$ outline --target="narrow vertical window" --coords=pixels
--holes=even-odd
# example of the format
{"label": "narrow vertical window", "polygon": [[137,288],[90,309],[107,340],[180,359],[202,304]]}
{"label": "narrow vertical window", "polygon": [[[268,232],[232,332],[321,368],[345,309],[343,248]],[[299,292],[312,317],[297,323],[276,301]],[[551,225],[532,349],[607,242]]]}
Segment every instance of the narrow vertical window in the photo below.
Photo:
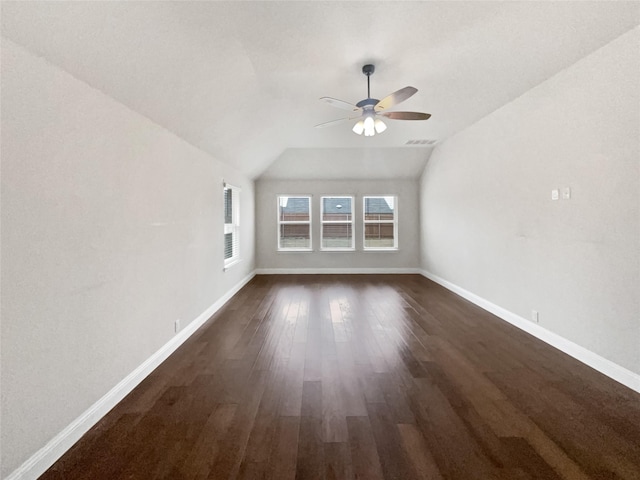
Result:
{"label": "narrow vertical window", "polygon": [[278,196],[278,250],[283,251],[309,251],[312,249],[311,236],[311,196]]}
{"label": "narrow vertical window", "polygon": [[239,234],[240,224],[239,201],[240,189],[225,183],[223,188],[224,208],[224,263],[225,269],[240,259],[239,248]]}
{"label": "narrow vertical window", "polygon": [[364,225],[364,243],[363,245],[365,250],[394,250],[398,248],[397,227],[397,197],[393,196],[365,196],[363,217]]}
{"label": "narrow vertical window", "polygon": [[353,198],[349,196],[327,196],[321,198],[321,250],[354,250],[353,219]]}

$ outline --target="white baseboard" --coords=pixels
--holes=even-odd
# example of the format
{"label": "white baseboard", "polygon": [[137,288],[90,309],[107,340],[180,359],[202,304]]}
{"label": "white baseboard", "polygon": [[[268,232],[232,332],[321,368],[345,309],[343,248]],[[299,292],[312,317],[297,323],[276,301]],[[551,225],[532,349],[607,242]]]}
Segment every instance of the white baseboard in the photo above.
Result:
{"label": "white baseboard", "polygon": [[144,362],[122,380],[100,399],[64,429],[8,476],[5,480],[35,480],[41,475],[70,448],[91,428],[139,384],[194,333],[234,295],[256,275],[254,270],[189,324]]}
{"label": "white baseboard", "polygon": [[281,274],[417,274],[421,273],[420,269],[414,268],[263,268],[261,269],[256,269],[256,274],[262,275]]}
{"label": "white baseboard", "polygon": [[425,277],[439,284],[502,319],[576,359],[631,389],[640,393],[640,375],[633,372],[575,343],[499,306],[440,277],[422,269],[420,273]]}

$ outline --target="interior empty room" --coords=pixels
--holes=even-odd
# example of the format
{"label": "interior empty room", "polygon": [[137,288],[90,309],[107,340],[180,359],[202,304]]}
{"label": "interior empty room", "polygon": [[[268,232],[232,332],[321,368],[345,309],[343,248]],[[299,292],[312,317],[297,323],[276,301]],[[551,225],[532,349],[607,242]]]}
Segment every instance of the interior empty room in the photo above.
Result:
{"label": "interior empty room", "polygon": [[637,1],[543,2],[481,1],[0,1],[0,63],[0,262],[0,479],[405,479],[640,479],[640,5]]}

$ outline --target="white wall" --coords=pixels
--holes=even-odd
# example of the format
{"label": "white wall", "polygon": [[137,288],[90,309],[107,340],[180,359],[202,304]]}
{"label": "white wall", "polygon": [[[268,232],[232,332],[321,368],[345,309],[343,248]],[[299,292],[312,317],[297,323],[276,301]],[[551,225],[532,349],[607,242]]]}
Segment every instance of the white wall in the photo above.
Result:
{"label": "white wall", "polygon": [[[640,29],[636,28],[435,148],[421,179],[421,248],[423,269],[529,320],[532,308],[538,311],[541,326],[633,372],[640,373],[640,241],[639,229],[640,185],[640,72],[639,57]],[[551,201],[551,190],[570,186],[572,199]]]}
{"label": "white wall", "polygon": [[[174,336],[174,320],[180,318],[184,326],[197,317],[254,270],[254,182],[95,89],[3,38],[2,51],[2,289],[1,296],[2,332],[2,426],[1,441],[3,478],[17,467]],[[223,274],[222,178],[242,188],[242,262]]]}
{"label": "white wall", "polygon": [[[417,269],[419,265],[418,253],[419,249],[418,181],[402,179],[375,180],[281,180],[260,179],[256,183],[256,260],[258,269],[329,269],[333,270],[374,269]],[[291,195],[312,194],[312,218],[313,252],[277,252],[277,195]],[[398,195],[398,251],[363,251],[362,208],[362,195]],[[354,230],[356,251],[342,252],[320,251],[320,196],[327,195],[355,195],[355,219]]]}

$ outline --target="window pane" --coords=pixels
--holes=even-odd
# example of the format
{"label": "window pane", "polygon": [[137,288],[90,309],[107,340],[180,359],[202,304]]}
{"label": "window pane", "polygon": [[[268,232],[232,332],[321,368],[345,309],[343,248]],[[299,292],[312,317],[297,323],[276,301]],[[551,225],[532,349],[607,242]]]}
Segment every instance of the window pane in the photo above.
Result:
{"label": "window pane", "polygon": [[280,229],[279,248],[310,248],[311,244],[310,233],[310,224],[281,224]]}
{"label": "window pane", "polygon": [[396,212],[396,196],[364,196],[364,240],[363,247],[366,249],[397,249],[396,226],[397,219]]}
{"label": "window pane", "polygon": [[239,210],[240,204],[239,200],[240,190],[236,187],[226,184],[223,191],[223,197],[224,203],[223,207],[224,211],[224,261],[225,267],[239,260],[239,240],[240,214]]}
{"label": "window pane", "polygon": [[394,204],[394,197],[390,196],[385,197],[365,197],[364,206],[364,216],[365,220],[380,220],[393,221],[395,209]]}
{"label": "window pane", "polygon": [[322,221],[352,221],[352,199],[349,197],[323,197],[322,202]]}
{"label": "window pane", "polygon": [[325,223],[322,227],[323,231],[322,240],[322,248],[352,248],[353,242],[352,243],[353,232],[351,223]]}
{"label": "window pane", "polygon": [[365,229],[364,248],[395,248],[394,235],[394,225],[391,223],[369,223],[365,225]]}
{"label": "window pane", "polygon": [[233,207],[233,197],[231,188],[224,188],[224,212],[225,218],[224,223],[229,224],[233,223],[232,217]]}
{"label": "window pane", "polygon": [[310,199],[307,197],[279,197],[279,217],[280,221],[310,221]]}
{"label": "window pane", "polygon": [[227,259],[232,258],[233,254],[233,234],[231,233],[226,233],[224,236],[224,258]]}

